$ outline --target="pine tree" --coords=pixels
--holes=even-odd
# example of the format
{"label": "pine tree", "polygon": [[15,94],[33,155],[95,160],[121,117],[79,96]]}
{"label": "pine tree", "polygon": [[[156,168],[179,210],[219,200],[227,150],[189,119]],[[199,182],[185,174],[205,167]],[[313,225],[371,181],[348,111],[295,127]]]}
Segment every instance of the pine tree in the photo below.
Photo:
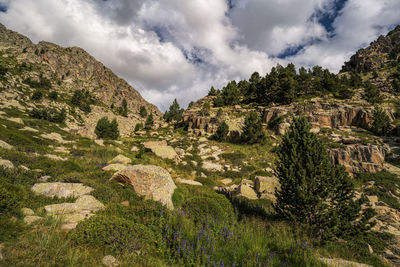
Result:
{"label": "pine tree", "polygon": [[165,112],[164,117],[164,118],[166,122],[179,121],[182,119],[182,114],[184,110],[180,108],[179,103],[178,105],[177,99],[174,99],[174,100],[170,107],[169,106],[169,110]]}
{"label": "pine tree", "polygon": [[151,112],[150,114],[147,118],[145,122],[145,129],[150,129],[152,128],[154,124],[154,120],[153,115]]}
{"label": "pine tree", "polygon": [[95,130],[95,134],[96,134],[98,138],[111,139],[118,139],[119,136],[119,132],[117,120],[114,118],[110,123],[107,117],[104,117],[98,120]]}
{"label": "pine tree", "polygon": [[371,130],[374,134],[382,136],[387,135],[389,134],[392,129],[389,116],[386,113],[383,109],[379,107],[375,107],[373,115],[373,121],[372,125]]}
{"label": "pine tree", "polygon": [[223,123],[220,123],[215,134],[214,135],[214,139],[218,141],[226,141],[229,131],[229,127],[225,121],[221,122]]}
{"label": "pine tree", "polygon": [[139,110],[139,114],[142,118],[146,118],[148,114],[146,108],[143,106],[141,106]]}
{"label": "pine tree", "polygon": [[256,112],[253,111],[248,114],[245,119],[244,125],[242,130],[243,130],[241,137],[241,141],[245,143],[253,144],[256,143],[262,143],[265,139],[265,134],[263,129],[261,120],[259,116]]}
{"label": "pine tree", "polygon": [[120,110],[120,114],[125,117],[129,116],[128,115],[128,111],[127,102],[125,98],[124,98],[121,105]]}
{"label": "pine tree", "polygon": [[217,93],[216,89],[212,86],[209,91],[208,94],[208,96],[216,96],[217,94]]}
{"label": "pine tree", "polygon": [[292,221],[308,225],[312,227],[321,238],[328,238],[335,236],[345,237],[369,229],[372,225],[367,222],[372,215],[370,211],[366,212],[360,220],[356,222],[360,212],[363,199],[354,201],[354,184],[345,171],[343,166],[334,166],[330,161],[322,140],[315,134],[310,132],[311,128],[305,117],[294,118],[289,131],[284,136],[281,145],[278,150],[278,160],[277,171],[281,188],[275,192],[277,199],[275,209],[279,215]]}

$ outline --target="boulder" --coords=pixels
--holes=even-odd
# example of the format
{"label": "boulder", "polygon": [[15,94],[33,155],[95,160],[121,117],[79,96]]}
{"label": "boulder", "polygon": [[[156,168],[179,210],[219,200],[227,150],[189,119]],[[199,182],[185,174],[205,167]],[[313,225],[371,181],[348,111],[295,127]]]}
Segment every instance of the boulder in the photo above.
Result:
{"label": "boulder", "polygon": [[24,216],[29,216],[34,215],[34,211],[32,209],[26,208],[22,208],[21,211]]}
{"label": "boulder", "polygon": [[149,150],[150,150],[157,155],[156,156],[160,157],[164,159],[178,160],[179,158],[178,154],[176,152],[173,147],[169,146],[168,146],[166,141],[149,141],[143,143],[144,147]]}
{"label": "boulder", "polygon": [[225,179],[220,180],[220,181],[223,185],[227,185],[231,183],[232,183],[232,179],[227,178]]}
{"label": "boulder", "polygon": [[113,164],[110,164],[102,168],[102,170],[107,171],[119,171],[125,169],[127,166],[123,164],[117,163]]}
{"label": "boulder", "polygon": [[12,146],[5,142],[1,140],[0,141],[0,148],[7,149],[5,150],[9,150],[13,149],[13,146]]}
{"label": "boulder", "polygon": [[24,124],[24,121],[20,118],[8,118],[8,120],[19,124]]}
{"label": "boulder", "polygon": [[54,133],[45,134],[41,134],[41,137],[51,140],[59,142],[59,143],[64,144],[71,143],[71,141],[67,141],[63,139],[63,137],[58,133],[56,133],[52,132]]}
{"label": "boulder", "polygon": [[345,267],[373,267],[370,265],[364,264],[356,262],[349,261],[341,259],[322,258],[320,258],[320,260],[330,267],[338,267],[336,266]]}
{"label": "boulder", "polygon": [[103,146],[104,146],[104,140],[100,139],[97,139],[93,141],[98,145]]}
{"label": "boulder", "polygon": [[274,194],[275,190],[275,188],[280,188],[280,184],[278,178],[274,176],[267,177],[261,176],[256,176],[255,179],[254,186],[255,190],[259,193],[270,193]]}
{"label": "boulder", "polygon": [[1,262],[4,258],[2,253],[3,247],[4,249],[4,244],[0,243],[0,260]]}
{"label": "boulder", "polygon": [[39,130],[26,126],[24,128],[18,129],[22,131],[39,132]]}
{"label": "boulder", "polygon": [[114,163],[129,164],[133,161],[129,158],[125,156],[120,154],[121,155],[119,155],[115,157],[110,161],[109,162],[110,164]]}
{"label": "boulder", "polygon": [[44,207],[48,215],[56,217],[61,219],[64,224],[62,227],[64,229],[74,229],[79,222],[94,215],[93,213],[100,210],[103,210],[105,207],[102,203],[90,195],[83,195],[78,198],[74,203],[64,203],[58,204],[48,205]]}
{"label": "boulder", "polygon": [[61,161],[66,161],[67,159],[56,155],[50,154],[45,154],[44,156],[52,160]]}
{"label": "boulder", "polygon": [[193,180],[189,180],[178,178],[177,177],[176,181],[182,184],[185,184],[197,186],[202,186],[203,184],[199,182]]}
{"label": "boulder", "polygon": [[102,263],[106,266],[111,267],[115,267],[119,265],[117,260],[116,259],[116,258],[111,255],[109,255],[105,256],[102,260]]}
{"label": "boulder", "polygon": [[27,216],[25,217],[24,218],[24,222],[29,225],[30,225],[38,221],[43,219],[42,217],[36,216]]}
{"label": "boulder", "polygon": [[139,150],[140,149],[136,146],[132,146],[131,151],[134,152],[138,152]]}
{"label": "boulder", "polygon": [[219,164],[211,162],[212,161],[204,161],[202,164],[202,168],[208,171],[223,171],[223,166]]}
{"label": "boulder", "polygon": [[81,183],[65,183],[56,182],[52,183],[37,183],[32,187],[32,191],[37,194],[42,195],[49,197],[54,197],[56,196],[60,198],[75,197],[79,197],[91,193],[94,189],[88,186],[85,186]]}
{"label": "boulder", "polygon": [[178,148],[175,148],[176,153],[180,156],[182,157],[185,156],[185,150],[181,148],[176,147]]}
{"label": "boulder", "polygon": [[11,161],[7,160],[0,159],[0,166],[4,167],[5,168],[13,169],[14,167],[14,165]]}
{"label": "boulder", "polygon": [[165,205],[170,209],[173,209],[172,195],[176,187],[176,186],[171,176],[168,171],[158,166],[150,165],[132,165],[134,166],[129,166],[113,175],[110,180],[125,184],[128,184],[132,186],[136,193],[143,196],[147,199],[151,199],[155,201],[158,201]]}
{"label": "boulder", "polygon": [[258,196],[256,192],[250,185],[246,184],[241,184],[236,190],[236,194],[237,196],[241,196],[245,197],[249,199],[258,199]]}

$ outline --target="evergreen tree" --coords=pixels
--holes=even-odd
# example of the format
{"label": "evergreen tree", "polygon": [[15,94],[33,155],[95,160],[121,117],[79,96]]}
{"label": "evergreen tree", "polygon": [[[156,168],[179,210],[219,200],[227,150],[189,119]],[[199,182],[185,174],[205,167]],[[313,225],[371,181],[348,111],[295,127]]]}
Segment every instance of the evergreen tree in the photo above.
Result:
{"label": "evergreen tree", "polygon": [[117,120],[115,118],[110,122],[107,117],[104,117],[98,120],[95,130],[95,134],[96,134],[98,138],[109,139],[117,139],[119,136],[119,132]]}
{"label": "evergreen tree", "polygon": [[145,122],[145,129],[150,129],[152,128],[154,124],[154,120],[153,115],[151,112],[150,114],[147,118]]}
{"label": "evergreen tree", "polygon": [[371,130],[374,134],[382,136],[390,134],[392,128],[389,117],[383,109],[376,106],[373,115],[373,123],[371,129]]}
{"label": "evergreen tree", "polygon": [[222,95],[218,94],[220,95],[215,96],[217,97],[215,98],[213,103],[214,107],[220,107],[224,106],[224,101]]}
{"label": "evergreen tree", "polygon": [[[364,199],[354,200],[354,184],[345,171],[343,166],[334,166],[329,158],[324,145],[319,137],[315,134],[310,132],[311,128],[305,117],[294,118],[289,131],[284,136],[281,145],[278,150],[278,159],[277,172],[281,188],[275,192],[277,199],[275,209],[279,215],[292,221],[308,225],[312,227],[320,237],[325,238],[336,236],[345,238],[366,230],[374,225],[367,222],[374,214],[369,210],[360,216],[361,205]],[[361,216],[361,220],[356,220]]]}
{"label": "evergreen tree", "polygon": [[124,98],[121,104],[121,107],[119,108],[119,112],[122,116],[127,117],[128,115],[128,111],[127,102],[125,98]]}
{"label": "evergreen tree", "polygon": [[174,99],[174,100],[170,107],[169,106],[169,110],[165,112],[164,117],[165,121],[168,122],[177,121],[181,121],[182,119],[182,114],[184,110],[180,108],[179,103],[178,105],[177,99]]}
{"label": "evergreen tree", "polygon": [[235,105],[240,103],[240,93],[239,89],[238,89],[235,81],[231,81],[227,86],[223,88],[222,95],[223,100],[224,104],[225,105],[229,106],[230,105]]}
{"label": "evergreen tree", "polygon": [[146,118],[148,114],[146,108],[143,106],[141,106],[139,110],[139,114],[142,118]]}
{"label": "evergreen tree", "polygon": [[200,112],[202,116],[209,116],[210,114],[210,112],[211,106],[209,102],[205,102],[207,103],[204,103]]}
{"label": "evergreen tree", "polygon": [[265,139],[265,134],[262,126],[262,122],[260,117],[259,116],[256,112],[252,111],[246,116],[244,124],[242,131],[241,140],[242,142],[251,144],[258,143],[262,143]]}
{"label": "evergreen tree", "polygon": [[381,96],[380,98],[380,93],[376,86],[371,83],[372,82],[367,81],[364,85],[365,89],[365,99],[372,104],[376,104],[381,102],[382,100]]}
{"label": "evergreen tree", "polygon": [[217,93],[216,89],[212,86],[209,91],[208,94],[208,96],[216,96],[217,94]]}
{"label": "evergreen tree", "polygon": [[221,122],[223,123],[220,123],[215,134],[214,135],[214,139],[218,141],[226,141],[229,131],[229,127],[225,121]]}

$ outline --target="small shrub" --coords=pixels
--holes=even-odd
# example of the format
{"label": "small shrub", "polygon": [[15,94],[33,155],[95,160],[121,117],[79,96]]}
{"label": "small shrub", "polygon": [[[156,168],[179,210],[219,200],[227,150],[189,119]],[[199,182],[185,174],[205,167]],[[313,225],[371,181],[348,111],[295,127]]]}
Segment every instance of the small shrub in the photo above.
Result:
{"label": "small shrub", "polygon": [[137,123],[135,126],[134,131],[136,132],[142,130],[144,128],[143,123]]}
{"label": "small shrub", "polygon": [[214,193],[213,195],[209,194],[205,196],[197,196],[189,199],[184,203],[183,208],[186,214],[196,222],[199,222],[204,219],[208,217],[212,217],[217,218],[222,221],[231,222],[234,218],[234,211],[232,206],[228,199],[225,196]]}
{"label": "small shrub", "polygon": [[51,81],[47,79],[48,78],[40,77],[39,81],[33,80],[30,78],[28,78],[26,79],[22,82],[30,86],[31,88],[44,89],[48,90],[52,88]]}
{"label": "small shrub", "polygon": [[79,223],[75,231],[72,235],[72,239],[79,244],[86,244],[95,247],[100,246],[104,246],[113,251],[118,253],[131,252],[141,250],[143,253],[146,249],[154,240],[153,234],[145,225],[133,222],[122,218],[109,216],[94,216]]}
{"label": "small shrub", "polygon": [[107,117],[103,117],[98,121],[95,129],[95,133],[97,136],[97,138],[106,139],[116,139],[119,137],[119,133],[118,124],[115,118],[110,122]]}
{"label": "small shrub", "polygon": [[58,93],[55,91],[51,91],[48,95],[49,98],[53,100],[56,100],[58,97]]}
{"label": "small shrub", "polygon": [[66,111],[64,108],[59,111],[59,110],[52,108],[48,108],[42,107],[44,108],[34,108],[29,112],[30,117],[38,119],[45,120],[52,122],[59,123],[64,123],[66,118]]}
{"label": "small shrub", "polygon": [[178,207],[182,205],[185,199],[185,190],[183,188],[179,187],[175,189],[173,195],[172,194],[172,199],[174,206],[174,207]]}
{"label": "small shrub", "polygon": [[71,99],[71,104],[78,107],[80,109],[85,112],[91,112],[91,107],[89,106],[95,102],[93,98],[88,90],[82,89],[84,90],[76,90],[73,95]]}
{"label": "small shrub", "polygon": [[35,90],[32,95],[31,98],[33,100],[37,101],[42,99],[43,98],[43,94],[42,91],[38,90]]}
{"label": "small shrub", "polygon": [[6,217],[15,216],[19,215],[21,206],[21,201],[23,200],[24,196],[22,189],[14,185],[10,184],[6,182],[1,182],[0,180],[0,217]]}

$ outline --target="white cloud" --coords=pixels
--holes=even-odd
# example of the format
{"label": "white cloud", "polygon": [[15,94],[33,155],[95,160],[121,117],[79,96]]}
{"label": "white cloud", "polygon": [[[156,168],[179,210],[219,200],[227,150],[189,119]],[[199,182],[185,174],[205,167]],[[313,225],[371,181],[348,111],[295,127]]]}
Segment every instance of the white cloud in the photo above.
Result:
{"label": "white cloud", "polygon": [[[313,15],[317,9],[332,9],[332,0],[236,0],[234,8],[230,11],[226,0],[192,0],[188,1],[176,0],[110,0],[106,1],[88,0],[11,0],[0,0],[0,4],[5,4],[8,8],[6,13],[0,13],[0,22],[12,29],[30,37],[35,42],[45,40],[65,46],[80,46],[129,82],[149,101],[165,110],[175,97],[184,105],[206,94],[211,85],[221,87],[228,81],[234,79],[246,79],[255,71],[265,74],[277,62],[286,63],[287,61],[274,58],[290,47],[306,46],[301,52],[289,59],[300,65],[310,66],[314,64],[319,64],[337,71],[345,60],[359,47],[368,43],[387,30],[388,26],[400,22],[400,4],[399,0],[365,1],[349,0],[333,25],[336,35],[331,39]],[[319,42],[310,42],[318,38]]]}

